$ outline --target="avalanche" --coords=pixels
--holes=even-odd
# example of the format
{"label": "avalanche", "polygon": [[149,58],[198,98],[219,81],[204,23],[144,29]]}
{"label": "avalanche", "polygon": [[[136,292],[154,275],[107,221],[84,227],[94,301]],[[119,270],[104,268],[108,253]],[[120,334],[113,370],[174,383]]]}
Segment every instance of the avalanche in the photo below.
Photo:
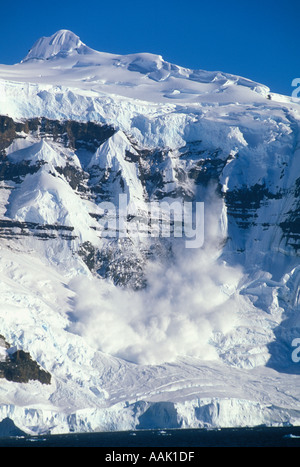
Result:
{"label": "avalanche", "polygon": [[[300,335],[299,192],[299,150],[300,100],[276,94],[260,83],[217,71],[191,70],[166,62],[161,56],[148,53],[123,55],[102,53],[89,48],[71,31],[63,30],[38,40],[20,63],[0,67],[0,362],[6,359],[3,338],[14,349],[23,349],[52,376],[49,386],[36,380],[20,383],[0,378],[0,421],[8,417],[23,431],[36,434],[144,428],[217,427],[300,424],[299,362],[292,358]],[[135,235],[135,229],[148,230],[148,204],[164,202],[203,202],[205,207],[204,245],[198,249],[186,249],[183,238]],[[128,237],[108,237],[107,230],[112,221],[112,208],[121,193],[129,199]]]}

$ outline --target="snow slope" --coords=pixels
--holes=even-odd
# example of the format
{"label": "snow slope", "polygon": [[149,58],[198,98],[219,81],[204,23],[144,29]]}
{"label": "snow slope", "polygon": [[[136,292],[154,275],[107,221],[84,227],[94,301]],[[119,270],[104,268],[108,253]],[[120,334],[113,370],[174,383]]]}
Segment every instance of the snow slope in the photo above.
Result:
{"label": "snow slope", "polygon": [[[12,66],[0,65],[1,164],[0,195],[0,333],[15,348],[25,349],[52,377],[49,387],[36,381],[21,384],[0,379],[0,419],[10,417],[21,430],[32,433],[107,430],[146,428],[299,424],[299,363],[293,360],[293,341],[300,334],[299,311],[300,272],[299,257],[299,135],[300,113],[299,99],[276,95],[263,85],[244,78],[223,73],[186,69],[164,61],[161,56],[145,53],[123,56],[91,50],[71,31],[61,30],[49,38],[39,38],[22,62]],[[205,202],[205,234],[202,248],[186,248],[185,238],[163,238],[145,235],[149,203],[179,201]],[[120,238],[107,235],[114,227],[119,235],[122,227],[114,225],[113,208],[121,195],[126,195],[128,201],[127,236]]]}

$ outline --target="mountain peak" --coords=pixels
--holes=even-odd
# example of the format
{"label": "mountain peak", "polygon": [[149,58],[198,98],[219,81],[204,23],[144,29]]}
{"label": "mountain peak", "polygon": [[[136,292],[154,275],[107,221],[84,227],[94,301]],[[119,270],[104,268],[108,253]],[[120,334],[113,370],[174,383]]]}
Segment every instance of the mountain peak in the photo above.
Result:
{"label": "mountain peak", "polygon": [[57,57],[62,57],[67,56],[74,52],[76,53],[83,54],[87,53],[92,50],[84,44],[77,35],[70,31],[65,29],[61,29],[49,37],[42,37],[36,41],[32,48],[29,51],[23,62],[30,60],[45,60]]}

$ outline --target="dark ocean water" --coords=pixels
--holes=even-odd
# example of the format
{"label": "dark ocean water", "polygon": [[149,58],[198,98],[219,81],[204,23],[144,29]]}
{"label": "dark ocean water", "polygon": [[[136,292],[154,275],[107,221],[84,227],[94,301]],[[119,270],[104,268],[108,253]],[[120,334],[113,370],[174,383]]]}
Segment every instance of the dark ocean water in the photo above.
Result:
{"label": "dark ocean water", "polygon": [[131,449],[130,452],[139,452],[139,448],[142,448],[140,452],[146,454],[154,451],[150,448],[172,448],[179,453],[189,452],[192,448],[207,447],[300,447],[300,426],[298,427],[267,427],[208,430],[204,429],[177,429],[155,430],[146,430],[115,432],[88,433],[56,435],[12,437],[0,437],[0,447],[97,447],[103,448],[101,452],[104,457],[110,455],[114,456],[129,452],[128,448],[136,448],[135,450]]}

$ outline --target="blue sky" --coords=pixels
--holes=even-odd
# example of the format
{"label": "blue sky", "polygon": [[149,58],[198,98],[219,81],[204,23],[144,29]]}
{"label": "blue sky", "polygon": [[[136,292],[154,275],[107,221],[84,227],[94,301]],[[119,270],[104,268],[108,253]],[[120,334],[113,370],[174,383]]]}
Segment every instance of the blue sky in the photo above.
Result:
{"label": "blue sky", "polygon": [[27,54],[28,50],[39,37],[51,35],[59,29],[70,29],[79,36],[84,43],[97,50],[121,54],[140,52],[148,52],[160,54],[168,61],[190,68],[214,71],[218,70],[243,76],[268,85],[272,91],[290,95],[294,89],[291,85],[292,80],[300,76],[300,49],[299,44],[300,0],[253,0],[249,1],[223,0],[206,1],[198,0],[153,0],[149,1],[91,0],[74,1],[53,0],[44,3],[39,0],[15,0],[11,2],[2,2],[0,22],[0,63],[12,64],[18,62]]}

